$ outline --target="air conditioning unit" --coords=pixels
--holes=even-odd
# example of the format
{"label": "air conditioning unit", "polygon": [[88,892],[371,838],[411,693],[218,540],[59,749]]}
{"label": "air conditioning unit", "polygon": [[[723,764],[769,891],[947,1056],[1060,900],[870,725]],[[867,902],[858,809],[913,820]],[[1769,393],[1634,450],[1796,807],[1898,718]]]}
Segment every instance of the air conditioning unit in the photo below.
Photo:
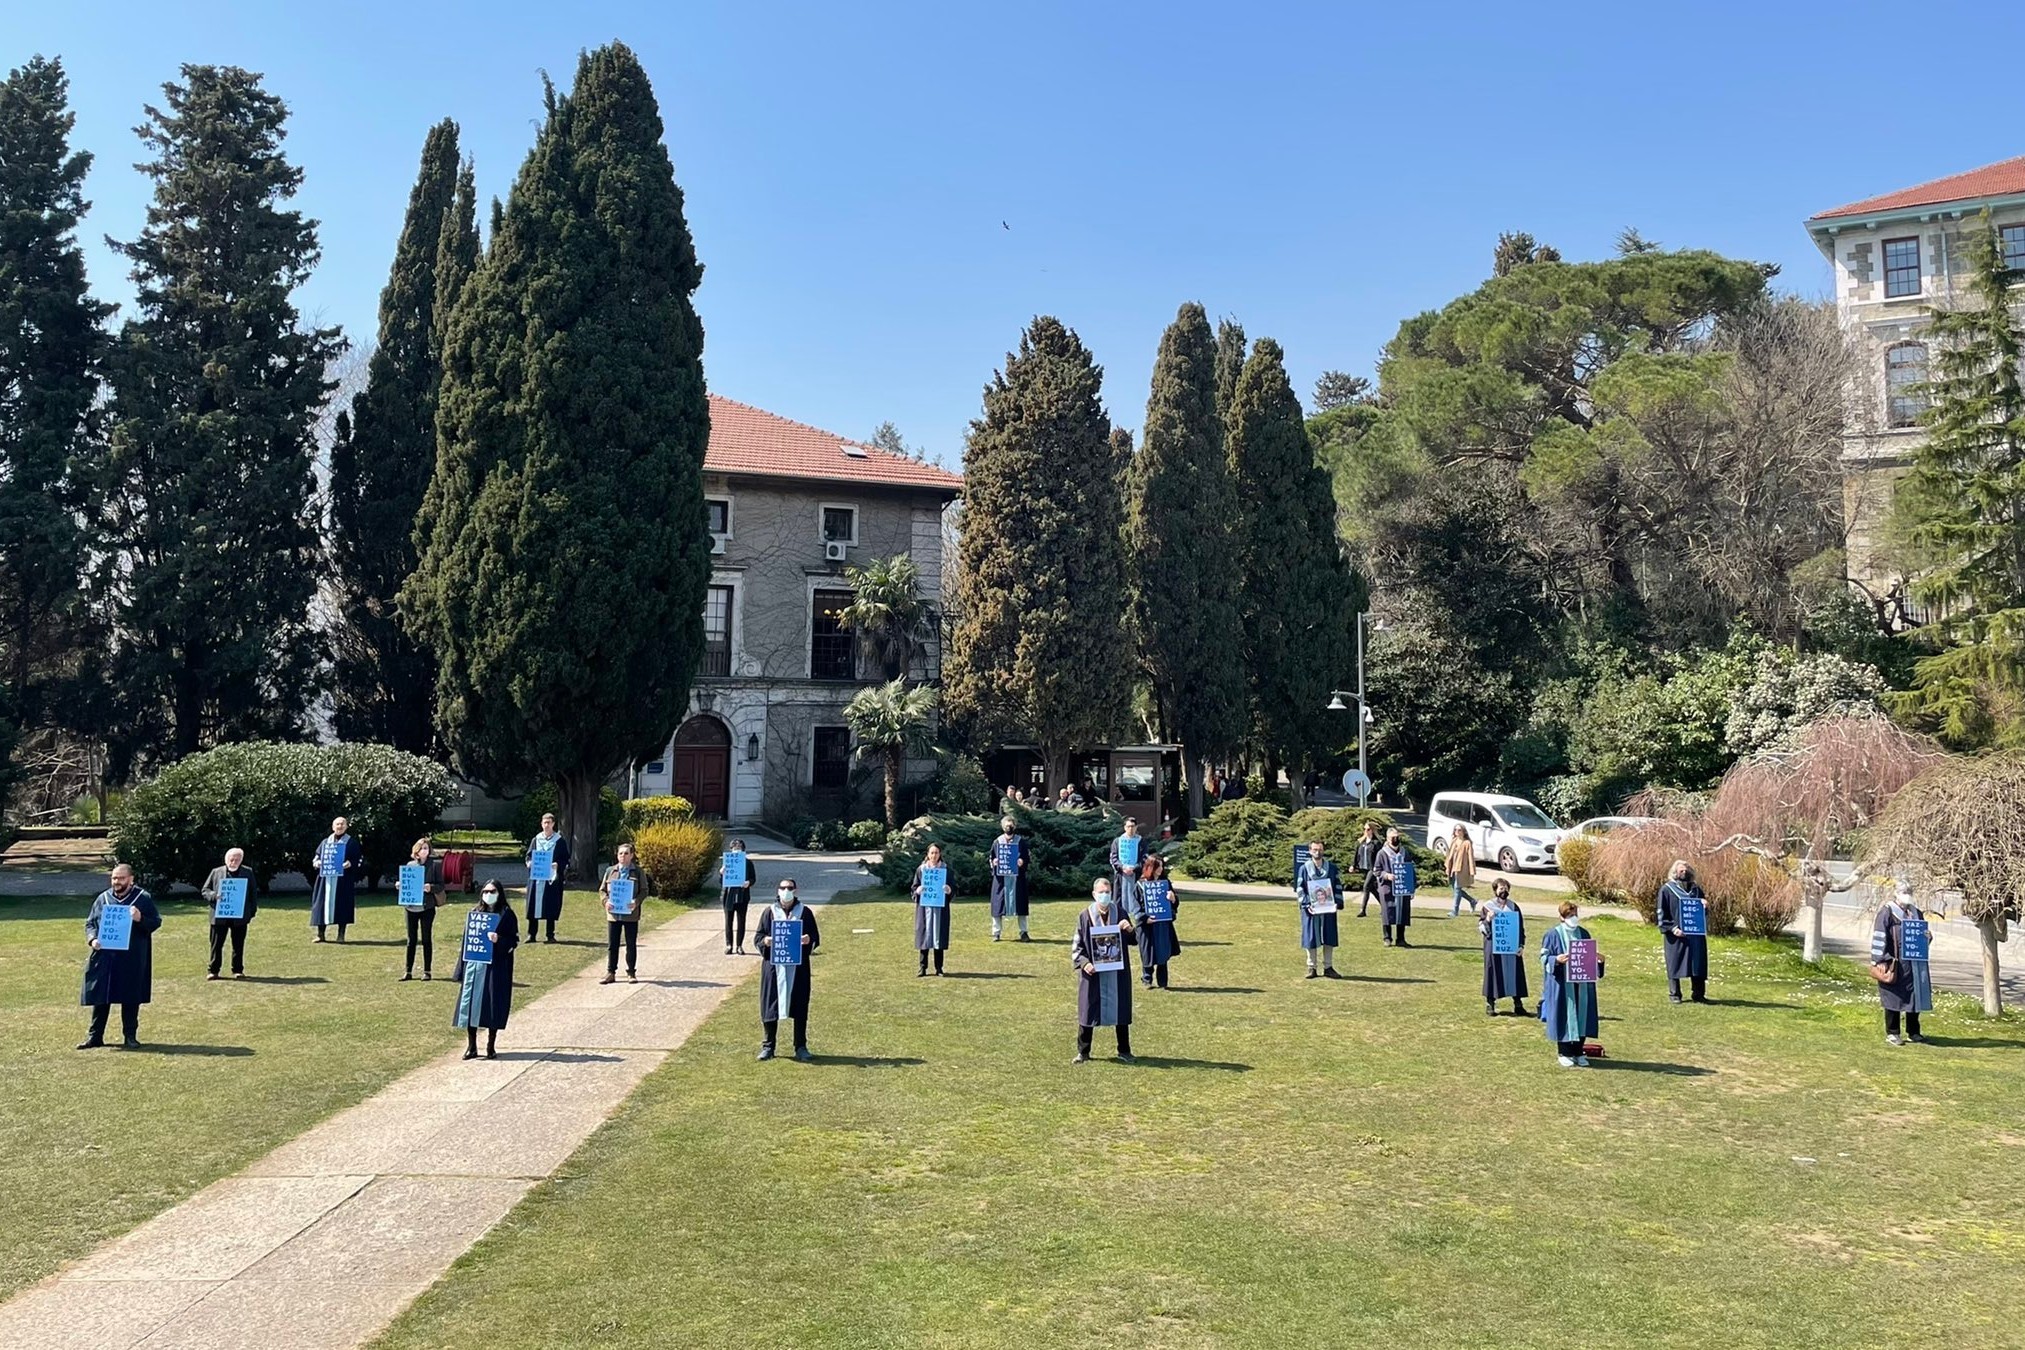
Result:
{"label": "air conditioning unit", "polygon": [[841,563],[847,560],[848,545],[841,541],[825,541],[824,546],[824,557],[827,562],[836,563]]}
{"label": "air conditioning unit", "polygon": [[722,535],[712,535],[711,555],[723,555],[726,551],[726,537]]}

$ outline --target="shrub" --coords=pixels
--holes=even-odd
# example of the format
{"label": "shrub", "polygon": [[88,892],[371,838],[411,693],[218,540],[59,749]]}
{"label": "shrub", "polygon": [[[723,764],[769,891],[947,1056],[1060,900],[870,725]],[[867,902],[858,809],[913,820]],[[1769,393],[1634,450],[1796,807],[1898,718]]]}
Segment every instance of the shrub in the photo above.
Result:
{"label": "shrub", "polygon": [[862,820],[851,824],[846,831],[847,842],[851,848],[861,850],[878,850],[885,846],[888,833],[883,822],[878,820]]}
{"label": "shrub", "polygon": [[627,836],[636,836],[643,829],[651,825],[669,823],[694,818],[693,804],[685,797],[669,795],[627,799],[622,804],[622,827]]}
{"label": "shrub", "polygon": [[959,814],[985,814],[997,809],[1001,794],[989,781],[980,762],[972,756],[946,754],[941,756],[937,774],[922,788],[921,801],[929,810]]}
{"label": "shrub", "polygon": [[633,839],[636,857],[652,883],[655,894],[667,898],[682,898],[694,894],[705,876],[714,872],[723,851],[724,835],[716,826],[691,819],[679,819],[646,825]]}
{"label": "shrub", "polygon": [[1182,864],[1192,876],[1236,882],[1292,883],[1292,860],[1289,816],[1284,809],[1272,802],[1247,798],[1219,804],[1187,835],[1182,852]]}
{"label": "shrub", "polygon": [[1577,895],[1587,899],[1594,898],[1597,893],[1593,871],[1596,853],[1601,842],[1596,835],[1569,835],[1562,840],[1558,849],[1558,871],[1573,883]]}
{"label": "shrub", "polygon": [[[560,826],[559,798],[553,783],[543,783],[532,788],[517,802],[514,828],[518,839],[523,842],[539,832],[542,814],[556,812]],[[601,857],[611,854],[624,828],[624,803],[614,788],[607,786],[600,790],[598,817],[598,848]],[[572,865],[583,865],[582,859]]]}
{"label": "shrub", "polygon": [[[1370,809],[1310,807],[1294,815],[1288,825],[1282,854],[1288,861],[1288,879],[1291,880],[1292,847],[1320,839],[1341,871],[1351,871],[1363,824],[1368,820],[1377,825],[1381,841],[1394,822],[1382,812]],[[1424,881],[1437,876],[1444,856],[1429,849],[1402,830],[1402,837]]]}
{"label": "shrub", "polygon": [[[1638,828],[1617,830],[1604,837],[1594,851],[1588,872],[1596,893],[1632,907],[1648,924],[1655,921],[1658,889],[1667,881],[1672,861],[1689,855],[1694,840],[1685,826],[1670,820]],[[1713,903],[1709,917],[1711,933],[1717,931],[1717,917]]]}
{"label": "shrub", "polygon": [[346,815],[361,845],[368,876],[388,876],[407,858],[414,839],[429,833],[457,793],[448,773],[433,761],[380,745],[314,745],[249,742],[228,745],[185,758],[127,795],[113,831],[114,854],[149,882],[200,884],[228,847],[242,847],[263,890],[277,873],[307,869],[334,816]]}
{"label": "shrub", "polygon": [[1767,938],[1781,934],[1799,911],[1801,898],[1798,878],[1787,868],[1760,857],[1723,848],[1703,859],[1697,874],[1709,899],[1711,932],[1732,933],[1739,925],[1751,936]]}
{"label": "shrub", "polygon": [[829,819],[817,822],[801,842],[808,849],[824,851],[836,851],[846,848],[849,843],[846,825],[841,820]]}
{"label": "shrub", "polygon": [[[1011,813],[1029,844],[1032,893],[1036,895],[1087,895],[1092,881],[1108,872],[1109,843],[1123,831],[1122,816],[1113,809],[1061,812],[1014,807]],[[979,899],[990,893],[989,854],[992,840],[999,834],[999,813],[982,814],[932,814],[911,820],[889,837],[877,873],[887,886],[904,890],[930,843],[941,843],[957,895]],[[1155,848],[1172,863],[1180,846],[1150,840],[1141,848]]]}

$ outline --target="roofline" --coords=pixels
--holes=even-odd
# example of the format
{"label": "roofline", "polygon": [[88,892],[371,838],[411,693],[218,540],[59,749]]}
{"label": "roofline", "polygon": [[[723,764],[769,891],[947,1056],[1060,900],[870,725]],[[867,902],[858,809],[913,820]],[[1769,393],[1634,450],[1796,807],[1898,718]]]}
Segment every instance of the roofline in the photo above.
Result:
{"label": "roofline", "polygon": [[1810,233],[1830,235],[1854,228],[1870,229],[1891,221],[1922,220],[1937,216],[1952,215],[1956,217],[2013,206],[2025,205],[2025,192],[1994,196],[1970,197],[1849,214],[1827,214],[1809,218],[1805,223]]}
{"label": "roofline", "polygon": [[955,484],[926,482],[891,481],[883,479],[811,474],[767,469],[713,467],[706,461],[702,471],[707,475],[729,478],[762,478],[859,489],[872,488],[893,490],[903,492],[932,493],[954,501],[963,494],[960,477]]}

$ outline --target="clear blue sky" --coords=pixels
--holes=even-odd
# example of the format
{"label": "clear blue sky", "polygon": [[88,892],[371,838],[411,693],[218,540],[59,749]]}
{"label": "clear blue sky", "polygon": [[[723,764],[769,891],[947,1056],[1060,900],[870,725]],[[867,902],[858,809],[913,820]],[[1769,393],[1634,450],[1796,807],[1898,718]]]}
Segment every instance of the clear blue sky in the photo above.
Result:
{"label": "clear blue sky", "polygon": [[706,276],[699,296],[712,389],[848,435],[866,436],[882,418],[953,464],[984,383],[1034,313],[1058,314],[1097,352],[1114,421],[1138,427],[1159,331],[1190,298],[1282,342],[1302,396],[1325,368],[1367,373],[1400,320],[1477,285],[1500,229],[1527,229],[1573,258],[1603,256],[1626,224],[1670,247],[1699,246],[1782,264],[1786,287],[1820,295],[1827,270],[1800,225],[1811,212],[2025,152],[2009,68],[1976,69],[1975,51],[2014,48],[2020,27],[1991,8],[1944,3],[1665,6],[1102,3],[589,3],[97,4],[13,0],[0,15],[0,65],[40,52],[63,57],[72,77],[80,146],[96,151],[87,234],[95,286],[114,301],[130,293],[100,235],[133,236],[146,206],[132,126],[180,61],[237,63],[258,71],[293,110],[288,152],[307,174],[299,205],[322,223],[323,264],[301,298],[306,310],[367,340],[426,128],[444,115],[458,119],[484,194],[505,194],[541,115],[541,69],[566,87],[579,49],[619,37],[639,51],[655,84]]}

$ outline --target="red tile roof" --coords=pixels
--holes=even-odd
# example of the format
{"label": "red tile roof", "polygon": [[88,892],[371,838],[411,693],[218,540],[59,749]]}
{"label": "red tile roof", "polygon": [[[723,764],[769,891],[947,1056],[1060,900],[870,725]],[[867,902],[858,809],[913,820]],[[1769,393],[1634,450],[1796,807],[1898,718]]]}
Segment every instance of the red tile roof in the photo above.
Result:
{"label": "red tile roof", "polygon": [[1895,210],[1987,198],[2025,194],[2025,155],[1966,172],[1938,179],[1898,191],[1856,202],[1821,213],[1815,220],[1875,214]]}
{"label": "red tile roof", "polygon": [[961,492],[963,478],[941,468],[868,446],[712,393],[709,397],[711,428],[705,463],[705,472],[873,484],[938,490],[951,497]]}

